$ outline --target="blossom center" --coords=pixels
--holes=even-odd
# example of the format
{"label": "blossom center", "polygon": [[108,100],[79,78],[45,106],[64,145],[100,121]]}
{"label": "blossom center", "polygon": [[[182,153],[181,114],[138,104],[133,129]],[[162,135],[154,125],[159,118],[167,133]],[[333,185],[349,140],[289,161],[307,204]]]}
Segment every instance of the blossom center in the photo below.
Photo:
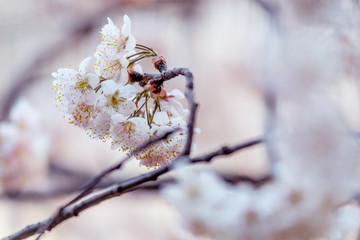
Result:
{"label": "blossom center", "polygon": [[75,88],[75,89],[79,89],[83,92],[87,89],[91,88],[91,87],[88,82],[87,79],[82,80],[84,81],[80,81],[76,83]]}
{"label": "blossom center", "polygon": [[122,97],[119,96],[119,92],[117,89],[114,94],[110,95],[108,98],[108,105],[115,109],[117,108],[119,103],[124,102],[127,100],[126,98]]}

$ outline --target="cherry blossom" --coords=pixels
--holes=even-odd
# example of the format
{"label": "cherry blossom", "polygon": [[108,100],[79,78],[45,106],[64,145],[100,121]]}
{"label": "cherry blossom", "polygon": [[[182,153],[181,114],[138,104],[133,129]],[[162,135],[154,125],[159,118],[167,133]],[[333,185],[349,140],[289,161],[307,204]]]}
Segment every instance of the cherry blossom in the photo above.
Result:
{"label": "cherry blossom", "polygon": [[130,53],[135,49],[136,43],[135,39],[131,33],[131,23],[129,18],[126,14],[124,17],[124,25],[120,28],[115,25],[109,17],[108,20],[108,24],[104,25],[101,31],[100,39],[100,43],[97,48],[95,55],[97,61],[95,65],[95,72],[100,76],[106,79],[113,77],[118,81],[125,82],[127,81],[127,69],[129,62],[126,57]]}
{"label": "cherry blossom", "polygon": [[133,151],[136,147],[149,140],[149,131],[150,129],[145,119],[140,117],[135,117],[128,120],[121,114],[117,114],[112,116],[112,125],[110,130],[112,139],[112,149],[119,148],[124,151]]}
{"label": "cherry blossom", "polygon": [[94,89],[99,83],[99,78],[96,74],[87,72],[90,64],[91,58],[90,56],[81,62],[79,66],[79,72],[69,68],[58,69],[59,72],[53,73],[53,77],[57,78],[53,83],[56,95],[56,102],[61,111],[63,111],[70,123],[83,128],[87,128],[94,115],[94,107],[97,97]]}
{"label": "cherry blossom", "polygon": [[[94,73],[89,73],[91,56],[81,62],[78,71],[68,68],[63,68],[54,73],[54,88],[56,95],[56,102],[59,108],[71,123],[84,129],[91,137],[103,140],[110,140],[113,148],[131,153],[140,145],[151,139],[161,136],[167,132],[180,128],[181,130],[174,134],[168,139],[149,146],[134,157],[140,160],[140,164],[149,167],[159,167],[168,163],[182,152],[186,133],[186,124],[184,120],[188,112],[179,101],[185,97],[178,89],[167,93],[161,80],[149,80],[147,84],[139,84],[139,88],[133,85],[136,82],[128,81],[128,70],[143,72],[139,61],[144,58],[151,58],[158,55],[154,49],[141,45],[137,45],[135,39],[131,33],[130,19],[125,14],[123,27],[119,27],[108,17],[108,24],[104,25],[101,31],[100,43],[97,47],[95,55]],[[166,62],[164,57],[154,57],[160,60],[154,63],[157,70],[162,71],[166,70]]]}
{"label": "cherry blossom", "polygon": [[[180,131],[175,133],[167,139],[165,140],[151,145],[136,155],[136,158],[140,159],[142,165],[149,167],[157,167],[165,165],[177,156],[182,152],[185,140],[184,136],[185,136],[184,128]],[[171,119],[175,122],[171,122],[169,117],[166,112],[157,112],[153,118],[153,122],[152,127],[150,131],[150,138],[158,137],[164,134],[177,128],[183,128],[186,126],[185,122],[178,122],[173,118]]]}

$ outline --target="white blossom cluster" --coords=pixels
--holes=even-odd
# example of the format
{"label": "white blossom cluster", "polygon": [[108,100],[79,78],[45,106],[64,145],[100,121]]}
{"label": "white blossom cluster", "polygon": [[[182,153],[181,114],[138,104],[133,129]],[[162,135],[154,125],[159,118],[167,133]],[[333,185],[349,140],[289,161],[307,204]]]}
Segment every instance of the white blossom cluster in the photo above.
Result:
{"label": "white blossom cluster", "polygon": [[[351,132],[347,121],[334,98],[337,89],[333,86],[355,77],[358,85],[359,77],[359,22],[360,10],[349,7],[351,1],[280,1],[275,1],[281,31],[277,32],[266,40],[267,51],[261,55],[262,61],[261,67],[256,69],[262,74],[259,80],[261,90],[276,97],[276,113],[273,117],[274,131],[265,139],[272,142],[270,151],[275,152],[276,159],[270,169],[273,180],[258,188],[247,184],[231,185],[211,171],[199,172],[181,168],[177,176],[178,183],[169,185],[163,189],[163,194],[179,211],[183,225],[195,234],[208,236],[212,239],[244,239],[248,240],[311,239],[347,239],[349,229],[358,233],[360,216],[359,208],[344,211],[343,206],[360,193],[360,168],[358,139]],[[335,11],[339,15],[329,20]]]}
{"label": "white blossom cluster", "polygon": [[[135,39],[130,30],[130,19],[125,14],[123,26],[119,27],[108,18],[108,24],[103,26],[99,44],[94,55],[96,59],[95,64],[91,64],[92,58],[88,57],[80,63],[79,69],[63,68],[52,74],[57,79],[53,81],[57,105],[71,123],[85,130],[91,137],[106,140],[110,139],[112,143],[112,148],[131,152],[138,146],[175,128],[182,129],[166,140],[152,145],[134,156],[140,160],[142,165],[149,167],[156,167],[166,164],[182,151],[186,132],[186,123],[184,119],[189,111],[183,107],[179,100],[183,99],[184,95],[178,90],[167,92],[161,85],[159,94],[149,83],[142,88],[133,85],[129,77],[128,70],[141,69],[137,61],[149,56],[149,48],[136,44]],[[150,55],[157,56],[153,50]],[[90,71],[92,65],[95,72]]]}
{"label": "white blossom cluster", "polygon": [[12,109],[9,116],[9,120],[0,123],[0,179],[1,187],[6,191],[13,191],[17,190],[21,187],[31,178],[32,178],[47,167],[47,161],[50,150],[49,138],[41,127],[41,123],[38,112],[25,99],[20,99]]}

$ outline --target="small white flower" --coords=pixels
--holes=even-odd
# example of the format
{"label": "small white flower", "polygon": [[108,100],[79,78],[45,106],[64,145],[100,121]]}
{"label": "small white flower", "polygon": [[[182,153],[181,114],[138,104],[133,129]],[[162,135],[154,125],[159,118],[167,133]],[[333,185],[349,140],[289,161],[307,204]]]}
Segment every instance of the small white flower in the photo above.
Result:
{"label": "small white flower", "polygon": [[131,118],[127,120],[124,116],[120,114],[112,115],[112,124],[110,132],[112,139],[112,148],[114,149],[119,148],[124,151],[132,151],[138,146],[144,143],[149,140],[149,127],[145,119],[139,117]]}
{"label": "small white flower", "polygon": [[53,73],[53,77],[58,78],[53,83],[56,95],[57,106],[63,111],[68,118],[70,122],[77,126],[82,127],[86,129],[89,125],[94,113],[94,106],[96,99],[96,92],[93,90],[99,85],[99,77],[95,74],[87,72],[92,57],[88,57],[81,62],[79,66],[79,72],[72,69],[66,68],[59,69],[57,73]]}
{"label": "small white flower", "polygon": [[108,24],[104,25],[101,31],[100,43],[97,48],[95,55],[97,59],[95,66],[95,72],[99,75],[106,79],[114,77],[119,81],[124,83],[128,80],[127,69],[129,63],[127,59],[128,54],[135,49],[136,43],[135,39],[131,33],[131,23],[129,18],[126,14],[124,17],[124,25],[120,28],[113,23],[109,17],[108,20]]}
{"label": "small white flower", "polygon": [[121,54],[115,55],[117,56],[110,57],[103,53],[96,52],[94,56],[98,59],[97,60],[95,64],[95,73],[104,78],[104,79],[108,79],[113,78],[117,80],[115,81],[125,84],[128,80],[128,75],[127,68],[129,64],[129,62],[126,57],[125,55]]}
{"label": "small white flower", "polygon": [[90,134],[94,137],[99,138],[104,140],[110,136],[111,119],[113,115],[117,114],[121,114],[127,117],[131,114],[136,110],[136,106],[129,98],[133,97],[137,92],[137,90],[134,86],[130,85],[121,86],[112,80],[108,80],[101,83],[101,87],[102,95],[99,95],[95,105],[95,113],[96,113],[89,129]]}
{"label": "small white flower", "polygon": [[183,97],[185,97],[183,93],[177,89],[175,89],[167,93],[167,97],[165,99],[161,99],[160,103],[161,109],[162,111],[166,111],[173,115],[181,117],[184,117],[188,115],[189,111],[183,107],[180,101],[178,101],[185,98]]}
{"label": "small white flower", "polygon": [[124,52],[128,52],[134,49],[136,45],[136,41],[134,37],[131,33],[131,23],[129,17],[126,15],[124,15],[124,25],[120,28],[114,24],[110,18],[108,18],[108,24],[104,25],[101,31],[100,41],[100,45],[97,47],[97,51],[101,53],[105,53],[107,56],[112,57]]}
{"label": "small white flower", "polygon": [[136,110],[136,106],[134,102],[128,99],[132,97],[139,91],[132,85],[126,85],[121,87],[116,83],[112,80],[108,80],[101,83],[101,90],[103,91],[103,95],[100,96],[98,101],[97,108],[102,112],[106,112],[112,115],[116,113],[119,113],[125,116],[129,116],[131,114]]}
{"label": "small white flower", "polygon": [[[174,133],[167,139],[156,143],[151,145],[136,155],[136,158],[140,160],[142,165],[149,167],[157,167],[165,165],[171,161],[183,151],[185,140],[185,132],[184,130]],[[180,128],[185,129],[186,123],[177,118],[170,118],[166,112],[156,112],[153,118],[153,122],[152,127],[150,131],[150,138],[160,137],[166,133],[171,131],[176,128]]]}

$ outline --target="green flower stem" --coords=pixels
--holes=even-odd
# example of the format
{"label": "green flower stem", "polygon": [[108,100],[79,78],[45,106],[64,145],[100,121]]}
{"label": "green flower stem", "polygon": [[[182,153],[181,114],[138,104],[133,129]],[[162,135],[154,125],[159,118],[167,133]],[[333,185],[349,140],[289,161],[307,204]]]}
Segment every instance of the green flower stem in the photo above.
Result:
{"label": "green flower stem", "polygon": [[156,106],[158,106],[160,113],[161,111],[160,98],[161,97],[157,97],[156,100]]}
{"label": "green flower stem", "polygon": [[133,60],[129,63],[129,67],[130,66],[136,62],[141,60],[142,59],[143,59],[150,56],[146,55],[144,56],[139,57],[134,60]]}
{"label": "green flower stem", "polygon": [[158,56],[157,52],[152,48],[150,48],[144,45],[138,44],[136,44],[136,48],[139,49],[147,50],[153,53],[155,55],[153,56]]}
{"label": "green flower stem", "polygon": [[136,99],[135,103],[137,107],[138,105],[138,103],[141,99],[146,92],[147,94],[147,90],[143,90],[143,91],[137,94],[133,100],[134,101]]}
{"label": "green flower stem", "polygon": [[151,124],[153,122],[153,118],[156,112],[159,107],[159,102],[158,101],[159,97],[156,98],[155,106],[152,113]]}
{"label": "green flower stem", "polygon": [[144,102],[135,112],[134,110],[133,117],[135,117],[139,116],[141,110],[145,105],[146,102]]}
{"label": "green flower stem", "polygon": [[148,51],[142,51],[137,53],[136,53],[127,57],[127,59],[129,59],[135,56],[141,55],[142,54],[146,54],[150,52]]}
{"label": "green flower stem", "polygon": [[147,122],[150,128],[151,128],[151,124],[149,118],[149,114],[147,102],[149,98],[149,96],[150,95],[146,94],[145,105],[146,106],[145,111],[146,109]]}

